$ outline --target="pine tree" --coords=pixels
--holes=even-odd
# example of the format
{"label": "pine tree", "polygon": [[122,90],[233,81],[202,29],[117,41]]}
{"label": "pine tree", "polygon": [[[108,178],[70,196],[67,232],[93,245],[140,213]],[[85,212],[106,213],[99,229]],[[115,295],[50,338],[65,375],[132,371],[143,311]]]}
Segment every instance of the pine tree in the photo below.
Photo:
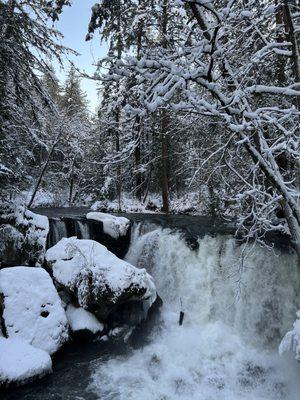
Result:
{"label": "pine tree", "polygon": [[[34,154],[32,149],[38,146],[44,146],[40,139],[39,135],[41,124],[41,116],[46,108],[51,108],[50,99],[37,72],[44,72],[48,70],[45,58],[54,57],[61,61],[61,55],[66,51],[64,47],[57,43],[60,34],[49,27],[47,22],[49,18],[57,19],[62,7],[67,1],[58,1],[45,2],[41,0],[26,1],[14,0],[0,1],[0,130],[1,152],[0,158],[1,190],[1,197],[7,200],[7,194],[13,184],[15,193],[28,185],[31,179],[27,169],[34,163]],[[44,57],[36,56],[43,53]]]}
{"label": "pine tree", "polygon": [[82,119],[87,118],[87,104],[86,95],[81,89],[80,82],[80,78],[78,74],[74,65],[71,65],[69,70],[67,76],[63,89],[63,94],[61,98],[61,105],[67,116],[72,117],[76,115],[78,116],[81,115]]}
{"label": "pine tree", "polygon": [[44,72],[43,77],[43,83],[47,91],[50,98],[57,107],[60,105],[61,101],[61,87],[59,81],[59,80],[56,75],[53,66],[49,63],[48,70]]}

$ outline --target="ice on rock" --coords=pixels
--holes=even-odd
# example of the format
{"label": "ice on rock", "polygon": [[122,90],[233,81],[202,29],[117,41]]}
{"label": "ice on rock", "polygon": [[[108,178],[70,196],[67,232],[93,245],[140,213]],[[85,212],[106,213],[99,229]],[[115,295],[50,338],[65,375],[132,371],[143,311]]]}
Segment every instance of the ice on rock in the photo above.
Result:
{"label": "ice on rock", "polygon": [[297,314],[297,318],[293,325],[293,329],[285,334],[285,335],[280,344],[279,349],[279,353],[282,354],[286,352],[292,351],[295,355],[295,359],[300,362],[300,311],[298,311]]}
{"label": "ice on rock", "polygon": [[51,358],[48,353],[40,349],[38,349],[27,343],[21,340],[17,339],[6,338],[0,337],[0,387],[12,384],[22,384],[35,378],[40,377],[52,372],[52,363]]}
{"label": "ice on rock", "polygon": [[147,273],[145,269],[139,269],[120,259],[112,253],[104,246],[97,242],[90,240],[77,239],[75,236],[71,238],[63,238],[54,246],[47,251],[46,256],[47,263],[53,272],[53,276],[57,283],[61,285],[69,291],[76,295],[80,306],[88,310],[97,308],[98,313],[95,314],[101,318],[106,318],[118,305],[132,300],[143,301],[150,305],[156,300],[156,289],[151,276]]}
{"label": "ice on rock", "polygon": [[89,219],[101,222],[103,223],[103,231],[108,235],[114,238],[114,239],[118,239],[121,236],[125,236],[130,226],[130,222],[127,218],[123,217],[117,217],[110,214],[108,214],[100,212],[89,212],[86,216],[88,220]]}
{"label": "ice on rock", "polygon": [[68,339],[68,324],[64,309],[62,308],[61,301],[50,277],[48,273],[42,268],[24,267],[3,268],[0,272],[0,294],[3,298],[3,319],[6,335],[10,338],[20,339],[33,346],[52,354],[58,350]]}
{"label": "ice on rock", "polygon": [[104,325],[91,313],[87,311],[81,307],[76,307],[71,304],[69,304],[67,308],[66,313],[70,326],[73,332],[88,330],[94,334],[103,331]]}

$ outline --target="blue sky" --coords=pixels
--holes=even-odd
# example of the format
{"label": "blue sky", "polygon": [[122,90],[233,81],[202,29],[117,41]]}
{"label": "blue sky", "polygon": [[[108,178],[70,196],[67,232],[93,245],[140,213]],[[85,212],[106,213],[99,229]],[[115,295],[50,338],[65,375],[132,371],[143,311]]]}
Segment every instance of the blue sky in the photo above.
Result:
{"label": "blue sky", "polygon": [[[81,70],[91,75],[94,73],[95,69],[94,65],[97,60],[105,55],[106,50],[105,45],[101,45],[100,40],[98,35],[95,35],[94,39],[88,42],[85,41],[89,20],[91,13],[91,8],[98,0],[72,0],[72,7],[65,7],[59,21],[55,26],[64,36],[62,44],[75,50],[82,55],[78,56],[69,56],[68,58]],[[94,111],[98,103],[96,82],[91,80],[83,79],[82,82],[82,88],[87,94],[91,111]],[[62,82],[65,77],[66,71],[61,69],[55,64],[57,75]],[[65,67],[68,68],[68,61],[66,58]]]}

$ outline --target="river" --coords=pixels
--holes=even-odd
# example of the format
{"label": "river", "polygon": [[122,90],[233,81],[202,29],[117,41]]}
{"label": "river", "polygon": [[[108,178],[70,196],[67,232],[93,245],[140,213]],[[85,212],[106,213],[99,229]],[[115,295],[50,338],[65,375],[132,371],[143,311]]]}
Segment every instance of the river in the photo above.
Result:
{"label": "river", "polygon": [[[300,275],[295,256],[284,246],[271,251],[250,244],[244,247],[237,243],[232,236],[234,225],[206,217],[128,215],[134,221],[129,249],[125,258],[137,267],[145,267],[154,278],[158,292],[163,301],[161,312],[154,324],[150,324],[139,330],[130,343],[113,343],[99,342],[78,346],[71,346],[54,364],[54,373],[41,381],[6,393],[1,400],[44,400],[48,399],[81,400],[141,400],[298,400],[300,391],[300,367],[290,355],[278,356],[278,345],[285,332],[291,328],[296,312],[300,307]],[[41,211],[51,217],[62,217],[83,218],[86,209]],[[184,312],[183,324],[179,326],[178,322],[180,310]],[[192,237],[198,245],[193,247],[187,237]]]}

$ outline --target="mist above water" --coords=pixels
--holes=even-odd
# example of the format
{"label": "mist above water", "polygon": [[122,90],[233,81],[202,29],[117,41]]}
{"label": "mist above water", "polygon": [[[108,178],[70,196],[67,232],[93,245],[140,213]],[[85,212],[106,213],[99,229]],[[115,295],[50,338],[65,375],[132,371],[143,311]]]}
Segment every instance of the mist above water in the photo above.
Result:
{"label": "mist above water", "polygon": [[[135,266],[144,267],[153,275],[159,294],[163,300],[161,323],[152,333],[150,344],[133,351],[130,356],[113,358],[104,363],[100,360],[90,366],[93,378],[90,388],[100,399],[136,399],[167,400],[171,399],[208,400],[224,399],[233,400],[249,399],[254,400],[297,400],[300,392],[300,366],[290,357],[279,357],[277,349],[281,338],[291,326],[300,302],[299,295],[300,279],[295,257],[289,254],[276,254],[260,248],[246,249],[247,258],[241,263],[242,248],[229,236],[199,238],[199,249],[192,251],[178,234],[144,223],[134,225],[130,248],[126,258]],[[179,313],[182,309],[185,314],[183,325],[178,325]]]}

